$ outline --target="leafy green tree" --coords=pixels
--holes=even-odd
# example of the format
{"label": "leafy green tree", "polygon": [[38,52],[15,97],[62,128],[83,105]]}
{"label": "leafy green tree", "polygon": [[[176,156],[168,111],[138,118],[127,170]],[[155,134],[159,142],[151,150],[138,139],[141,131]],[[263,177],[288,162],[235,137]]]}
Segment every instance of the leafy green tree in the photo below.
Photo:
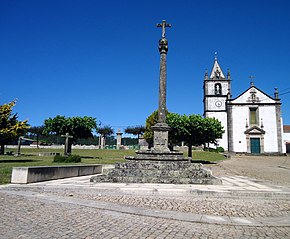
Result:
{"label": "leafy green tree", "polygon": [[204,135],[203,133],[204,139],[202,140],[204,140],[203,144],[208,143],[217,144],[217,139],[222,138],[223,133],[225,132],[223,127],[218,119],[212,118],[204,118]]}
{"label": "leafy green tree", "polygon": [[184,115],[180,115],[176,113],[168,113],[167,116],[166,121],[168,125],[169,125],[171,129],[169,132],[169,142],[171,145],[175,145],[185,140],[186,134],[187,133],[186,128],[186,116]]}
{"label": "leafy green tree", "polygon": [[183,139],[185,143],[188,147],[188,157],[192,157],[192,146],[195,145],[200,145],[204,143],[205,143],[205,137],[207,137],[203,134],[206,134],[205,130],[204,119],[202,116],[198,115],[191,115],[187,116],[185,115],[183,116],[184,122],[183,121],[184,132]]}
{"label": "leafy green tree", "polygon": [[28,130],[29,126],[27,123],[27,120],[23,121],[18,121],[18,117],[17,113],[12,113],[13,107],[15,106],[16,102],[15,100],[11,102],[0,106],[0,154],[4,155],[4,152],[5,144],[9,143],[15,140],[20,136],[22,135]]}
{"label": "leafy green tree", "polygon": [[43,131],[45,135],[53,134],[58,135],[64,134],[68,132],[68,124],[69,119],[64,116],[57,115],[56,117],[52,118],[51,117],[45,120],[44,123],[44,131]]}
{"label": "leafy green tree", "polygon": [[82,139],[93,138],[93,134],[92,132],[97,129],[97,125],[96,118],[86,116],[82,117],[67,117],[58,115],[54,118],[49,118],[44,121],[44,134],[48,135],[51,134],[60,135],[64,135],[68,132],[72,137],[73,135],[73,141],[76,143],[78,139]]}
{"label": "leafy green tree", "polygon": [[145,139],[149,145],[149,148],[153,146],[153,142],[154,134],[152,129],[150,128],[153,126],[158,122],[158,111],[154,111],[146,120],[145,129],[144,135],[143,135]]}
{"label": "leafy green tree", "polygon": [[[188,156],[191,157],[192,155],[192,146],[197,145],[209,143],[216,143],[216,139],[221,138],[224,132],[223,128],[221,124],[217,119],[213,118],[204,118],[199,115],[181,115],[174,113],[167,113],[166,123],[170,126],[171,130],[169,132],[169,143],[174,144],[184,141],[188,148]],[[148,143],[153,143],[153,132],[151,128],[158,120],[158,114],[156,110],[147,118],[146,123],[146,130],[144,136]]]}
{"label": "leafy green tree", "polygon": [[37,144],[37,149],[39,146],[39,136],[43,135],[44,127],[45,126],[32,126],[34,127],[30,127],[28,131],[29,133],[35,136],[36,136]]}
{"label": "leafy green tree", "polygon": [[109,136],[115,133],[114,132],[114,131],[112,127],[107,125],[99,128],[98,128],[97,132],[101,135],[105,137]]}
{"label": "leafy green tree", "polygon": [[138,125],[140,126],[129,126],[125,129],[125,133],[130,134],[137,135],[138,140],[142,134],[143,136],[143,134],[145,131],[145,127],[142,125]]}
{"label": "leafy green tree", "polygon": [[136,138],[127,137],[123,137],[122,140],[122,145],[128,146],[129,145],[137,145],[138,143],[138,139]]}

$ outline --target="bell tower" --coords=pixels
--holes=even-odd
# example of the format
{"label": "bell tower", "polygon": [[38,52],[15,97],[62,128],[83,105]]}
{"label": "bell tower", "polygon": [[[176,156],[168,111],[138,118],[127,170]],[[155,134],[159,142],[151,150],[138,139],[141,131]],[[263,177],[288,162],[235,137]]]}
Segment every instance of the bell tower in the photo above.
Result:
{"label": "bell tower", "polygon": [[226,150],[228,149],[227,136],[227,107],[226,105],[227,99],[231,98],[231,83],[230,72],[228,71],[226,77],[224,74],[218,62],[217,56],[215,53],[214,63],[210,75],[208,75],[208,72],[205,73],[203,89],[204,89],[204,97],[203,101],[204,105],[204,117],[210,117],[218,119],[222,124],[224,128],[225,132],[222,138],[218,140],[218,146],[222,147]]}

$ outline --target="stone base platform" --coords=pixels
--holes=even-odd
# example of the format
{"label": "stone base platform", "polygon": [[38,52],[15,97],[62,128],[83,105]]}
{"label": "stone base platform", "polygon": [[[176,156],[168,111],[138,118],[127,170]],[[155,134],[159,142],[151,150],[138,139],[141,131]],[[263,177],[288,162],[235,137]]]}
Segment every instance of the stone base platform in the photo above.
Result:
{"label": "stone base platform", "polygon": [[211,171],[207,169],[203,168],[202,164],[191,163],[188,161],[159,161],[145,160],[128,160],[128,162],[122,163],[116,163],[115,168],[110,171],[105,175],[98,175],[90,178],[90,182],[102,182],[125,183],[155,183],[178,184],[199,184],[218,185],[222,184],[222,180],[213,176]]}

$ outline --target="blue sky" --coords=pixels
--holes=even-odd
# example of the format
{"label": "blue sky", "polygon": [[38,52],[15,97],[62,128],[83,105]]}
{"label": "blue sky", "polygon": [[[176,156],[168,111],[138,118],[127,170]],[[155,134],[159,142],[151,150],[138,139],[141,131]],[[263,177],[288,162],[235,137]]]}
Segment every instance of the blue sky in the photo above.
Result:
{"label": "blue sky", "polygon": [[167,58],[168,75],[167,82],[167,106],[169,111],[184,114],[203,114],[203,81],[205,69],[211,70],[214,60],[214,53],[218,51],[218,60],[224,72],[229,68],[231,72],[233,97],[237,96],[250,86],[250,74],[255,76],[254,83],[260,89],[273,97],[275,86],[281,91],[282,111],[284,124],[290,124],[289,100],[290,62],[290,0],[244,0],[240,1],[188,0],[168,1],[152,0],[140,1],[122,0],[101,1],[85,0],[0,0],[0,104],[9,102],[16,98],[18,100],[15,109],[21,120],[27,119],[32,126],[42,125],[45,119],[58,115],[73,116],[93,116],[104,125],[110,125],[116,128],[144,124],[147,117],[157,108],[158,101],[159,60],[158,43],[162,30],[155,25],[165,19],[172,24],[166,35],[169,42],[169,50]]}

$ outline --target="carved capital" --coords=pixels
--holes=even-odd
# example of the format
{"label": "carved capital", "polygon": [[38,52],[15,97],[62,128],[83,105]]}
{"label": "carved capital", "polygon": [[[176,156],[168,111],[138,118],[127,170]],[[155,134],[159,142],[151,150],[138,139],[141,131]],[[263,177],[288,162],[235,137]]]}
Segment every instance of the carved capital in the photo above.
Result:
{"label": "carved capital", "polygon": [[163,38],[159,40],[159,52],[162,53],[167,53],[168,51],[168,40],[165,38]]}

